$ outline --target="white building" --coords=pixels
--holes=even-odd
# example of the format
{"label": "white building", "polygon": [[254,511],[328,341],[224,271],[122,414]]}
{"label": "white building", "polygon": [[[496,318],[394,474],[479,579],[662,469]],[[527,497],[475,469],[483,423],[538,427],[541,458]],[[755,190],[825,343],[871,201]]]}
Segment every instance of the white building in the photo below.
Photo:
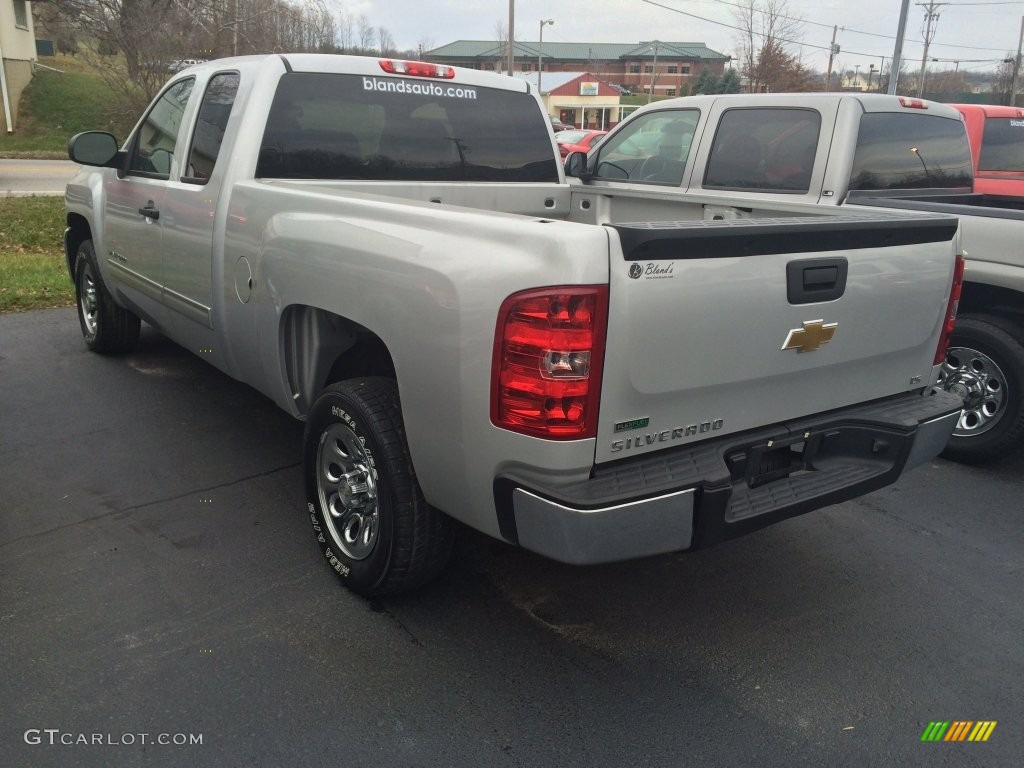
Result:
{"label": "white building", "polygon": [[33,63],[36,59],[35,37],[32,18],[31,3],[26,0],[0,0],[0,95],[2,102],[0,113],[0,125],[6,133],[12,133],[17,123],[18,104],[23,91],[30,81],[33,73]]}

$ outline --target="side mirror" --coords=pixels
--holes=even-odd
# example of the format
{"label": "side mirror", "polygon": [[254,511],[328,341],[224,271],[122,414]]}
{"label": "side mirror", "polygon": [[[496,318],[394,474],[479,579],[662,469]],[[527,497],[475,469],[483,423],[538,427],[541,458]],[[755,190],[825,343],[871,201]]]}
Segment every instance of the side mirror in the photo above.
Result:
{"label": "side mirror", "polygon": [[565,172],[567,176],[579,178],[580,180],[585,182],[591,179],[593,175],[588,166],[587,161],[587,154],[583,152],[571,152],[567,157],[565,161]]}
{"label": "side mirror", "polygon": [[76,134],[68,142],[68,155],[71,160],[79,164],[102,167],[109,167],[118,155],[117,139],[110,133],[97,131],[90,131]]}

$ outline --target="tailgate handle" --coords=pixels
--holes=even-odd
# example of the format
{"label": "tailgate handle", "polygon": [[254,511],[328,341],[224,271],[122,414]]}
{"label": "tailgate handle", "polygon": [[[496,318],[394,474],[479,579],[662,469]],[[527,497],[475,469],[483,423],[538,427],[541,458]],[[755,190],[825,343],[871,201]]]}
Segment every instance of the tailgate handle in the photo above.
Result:
{"label": "tailgate handle", "polygon": [[790,304],[803,304],[835,300],[841,297],[845,291],[848,269],[848,263],[845,257],[824,259],[803,259],[788,262],[786,267],[787,275],[787,297]]}

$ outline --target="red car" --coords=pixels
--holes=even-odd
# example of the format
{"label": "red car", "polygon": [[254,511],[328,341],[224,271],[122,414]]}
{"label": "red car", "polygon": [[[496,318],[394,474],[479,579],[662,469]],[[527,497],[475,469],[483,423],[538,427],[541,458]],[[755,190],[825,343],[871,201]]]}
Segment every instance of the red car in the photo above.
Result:
{"label": "red car", "polygon": [[607,134],[607,131],[597,130],[575,129],[555,133],[555,138],[563,161],[570,152],[587,152],[597,144],[601,137]]}
{"label": "red car", "polygon": [[963,114],[974,164],[974,192],[997,195],[1024,196],[1024,109],[1007,106],[972,104],[950,104]]}

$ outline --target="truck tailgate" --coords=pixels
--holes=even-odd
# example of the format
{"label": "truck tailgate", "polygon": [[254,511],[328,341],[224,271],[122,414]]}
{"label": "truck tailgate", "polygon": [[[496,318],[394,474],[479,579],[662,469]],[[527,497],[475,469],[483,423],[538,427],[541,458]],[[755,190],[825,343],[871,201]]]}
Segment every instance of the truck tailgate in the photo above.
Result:
{"label": "truck tailgate", "polygon": [[609,314],[596,459],[600,463],[685,444],[905,392],[928,385],[959,243],[955,217],[913,217],[880,215],[609,224],[618,234],[621,252],[612,247]]}

